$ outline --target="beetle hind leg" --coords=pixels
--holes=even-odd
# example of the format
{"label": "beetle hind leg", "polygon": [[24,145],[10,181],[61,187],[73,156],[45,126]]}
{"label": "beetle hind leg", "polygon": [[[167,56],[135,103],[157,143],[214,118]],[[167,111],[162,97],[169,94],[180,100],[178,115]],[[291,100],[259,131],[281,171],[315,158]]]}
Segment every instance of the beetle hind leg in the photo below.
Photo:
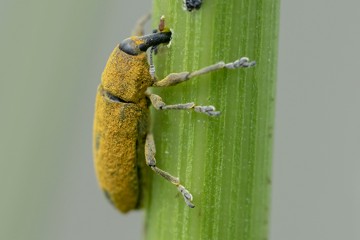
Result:
{"label": "beetle hind leg", "polygon": [[145,147],[145,152],[146,164],[155,172],[162,177],[176,186],[178,190],[182,195],[186,204],[191,208],[194,208],[195,206],[192,202],[193,198],[191,194],[185,187],[180,184],[180,180],[176,177],[173,176],[167,172],[163,170],[156,167],[156,161],[155,156],[156,150],[154,141],[153,136],[152,134],[148,134],[146,138]]}
{"label": "beetle hind leg", "polygon": [[132,36],[143,36],[144,34],[144,27],[147,21],[151,18],[151,14],[149,13],[145,15],[140,18],[137,22],[132,32]]}

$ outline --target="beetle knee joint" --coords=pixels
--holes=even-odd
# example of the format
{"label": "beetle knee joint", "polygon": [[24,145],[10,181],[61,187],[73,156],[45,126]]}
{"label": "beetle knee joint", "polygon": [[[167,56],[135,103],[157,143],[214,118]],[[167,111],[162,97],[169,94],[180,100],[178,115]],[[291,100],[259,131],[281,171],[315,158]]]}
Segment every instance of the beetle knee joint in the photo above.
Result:
{"label": "beetle knee joint", "polygon": [[151,157],[147,156],[146,159],[146,164],[150,167],[155,167],[156,165],[156,161],[154,157]]}

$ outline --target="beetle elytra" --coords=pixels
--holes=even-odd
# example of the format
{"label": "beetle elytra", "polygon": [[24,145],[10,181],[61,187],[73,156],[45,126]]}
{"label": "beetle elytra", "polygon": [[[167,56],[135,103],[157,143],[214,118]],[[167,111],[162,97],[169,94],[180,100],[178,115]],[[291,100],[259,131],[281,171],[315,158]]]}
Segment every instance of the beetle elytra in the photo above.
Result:
{"label": "beetle elytra", "polygon": [[[143,27],[149,15],[139,22],[133,36],[124,40],[114,49],[109,58],[102,74],[101,82],[98,88],[96,97],[93,133],[94,164],[99,185],[113,205],[122,212],[127,212],[131,210],[140,208],[142,204],[143,181],[142,176],[145,164],[161,177],[175,185],[189,207],[194,207],[192,194],[180,183],[178,178],[156,166],[155,153],[155,145],[153,137],[149,129],[149,102],[158,110],[183,109],[193,110],[211,116],[215,116],[221,114],[212,106],[199,106],[194,103],[184,103],[172,105],[165,104],[160,96],[151,93],[146,90],[150,87],[165,87],[178,84],[200,75],[224,68],[230,69],[251,67],[255,65],[254,61],[250,62],[248,58],[244,57],[230,63],[220,62],[192,72],[171,73],[163,79],[157,80],[155,76],[152,60],[152,52],[158,45],[170,43],[172,32],[164,26],[164,17],[161,18],[159,28],[155,33],[143,36]],[[149,65],[148,58],[146,51],[151,48]]]}

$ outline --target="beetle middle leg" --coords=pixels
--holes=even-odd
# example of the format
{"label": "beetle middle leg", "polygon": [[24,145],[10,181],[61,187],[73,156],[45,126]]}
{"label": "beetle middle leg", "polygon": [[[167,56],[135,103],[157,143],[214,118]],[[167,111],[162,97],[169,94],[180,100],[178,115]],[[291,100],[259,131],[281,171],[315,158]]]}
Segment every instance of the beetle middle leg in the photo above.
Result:
{"label": "beetle middle leg", "polygon": [[196,106],[194,102],[169,105],[165,104],[160,96],[150,93],[146,92],[147,95],[155,109],[160,110],[172,110],[170,109],[178,110],[184,110],[191,109],[197,112],[206,114],[210,116],[216,116],[220,115],[220,111],[216,111],[215,107],[211,105],[209,106],[203,106],[197,105]]}
{"label": "beetle middle leg", "polygon": [[180,184],[180,180],[176,177],[173,176],[167,172],[163,170],[158,168],[156,165],[156,161],[155,157],[156,149],[155,144],[152,133],[149,133],[146,138],[145,147],[145,152],[146,164],[155,172],[162,177],[176,186],[178,190],[182,195],[186,203],[190,208],[194,208],[195,207],[193,203],[191,202],[193,198],[191,194],[185,187]]}

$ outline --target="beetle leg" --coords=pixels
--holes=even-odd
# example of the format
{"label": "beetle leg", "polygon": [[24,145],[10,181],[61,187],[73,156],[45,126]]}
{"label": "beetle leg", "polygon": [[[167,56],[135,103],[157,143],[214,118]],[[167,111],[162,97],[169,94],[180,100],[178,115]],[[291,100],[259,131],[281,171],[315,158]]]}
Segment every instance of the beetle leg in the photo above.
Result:
{"label": "beetle leg", "polygon": [[251,63],[247,57],[243,57],[233,62],[228,63],[220,62],[217,63],[203,68],[192,72],[171,73],[163,79],[155,82],[152,86],[157,87],[163,87],[172,86],[188,80],[194,77],[195,77],[214,71],[225,68],[229,69],[244,68],[255,66],[256,62],[251,60]]}
{"label": "beetle leg", "polygon": [[161,97],[155,94],[147,93],[146,93],[155,109],[160,110],[172,110],[170,109],[177,110],[181,110],[192,109],[196,112],[198,112],[206,114],[210,116],[216,116],[220,115],[220,112],[216,110],[214,106],[202,106],[196,105],[193,102],[180,104],[170,105],[166,105],[163,101]]}
{"label": "beetle leg", "polygon": [[140,18],[137,22],[132,32],[132,36],[143,36],[144,34],[144,26],[149,19],[150,19],[151,15],[150,13],[149,13],[145,15]]}
{"label": "beetle leg", "polygon": [[181,185],[179,180],[178,178],[173,176],[167,172],[156,167],[156,161],[155,156],[156,150],[153,135],[149,133],[146,138],[145,147],[145,152],[146,164],[155,172],[162,177],[176,186],[183,197],[186,203],[190,208],[194,208],[195,207],[192,202],[191,202],[193,198],[191,194],[185,187]]}

